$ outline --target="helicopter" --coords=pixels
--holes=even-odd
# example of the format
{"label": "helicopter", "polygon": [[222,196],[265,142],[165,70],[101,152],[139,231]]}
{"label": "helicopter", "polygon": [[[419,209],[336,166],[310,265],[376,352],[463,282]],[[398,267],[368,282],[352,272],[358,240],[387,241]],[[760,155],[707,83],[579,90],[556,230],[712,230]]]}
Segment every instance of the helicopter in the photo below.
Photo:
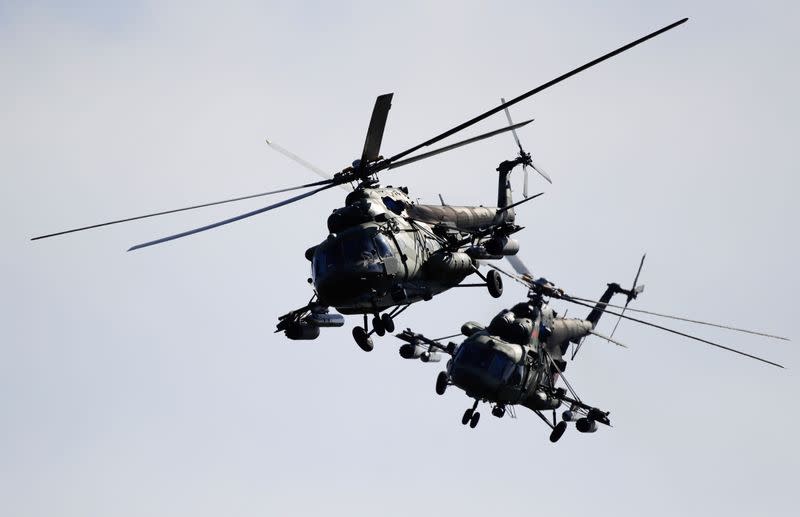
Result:
{"label": "helicopter", "polygon": [[[502,279],[495,269],[484,275],[478,268],[478,261],[497,260],[517,254],[520,245],[511,236],[523,228],[515,224],[514,208],[539,196],[527,197],[528,165],[550,181],[549,176],[533,163],[530,154],[523,150],[515,131],[531,121],[511,124],[508,108],[583,71],[680,25],[689,19],[684,18],[601,56],[404,151],[386,158],[379,154],[393,94],[379,95],[375,101],[361,156],[339,172],[330,175],[269,141],[269,145],[326,178],[311,183],[86,226],[35,237],[36,240],[137,220],[298,190],[305,192],[255,210],[196,228],[133,246],[127,251],[133,251],[185,237],[255,216],[302,200],[333,187],[349,185],[353,190],[345,197],[345,206],[334,210],[327,220],[329,235],[325,240],[306,250],[305,256],[311,263],[311,279],[315,294],[306,305],[279,317],[276,330],[295,340],[317,339],[321,328],[344,326],[344,314],[363,314],[364,325],[353,328],[353,338],[365,352],[373,349],[371,334],[383,335],[395,330],[394,319],[409,306],[455,287],[484,286],[494,298],[502,295]],[[426,205],[413,203],[405,187],[380,186],[378,173],[410,164],[512,130],[520,150],[518,156],[499,165],[497,207]],[[434,144],[504,110],[510,125],[438,149],[414,155],[417,151]],[[518,164],[524,166],[525,200],[512,202],[509,175]],[[463,280],[474,273],[482,283],[462,284]],[[369,314],[373,316],[371,330],[367,330]],[[331,306],[340,314],[331,314]]]}
{"label": "helicopter", "polygon": [[[610,413],[583,401],[565,376],[569,347],[573,347],[570,359],[574,360],[585,339],[591,335],[623,347],[628,346],[612,338],[618,324],[623,319],[666,331],[781,368],[780,364],[707,340],[624,314],[629,311],[716,327],[783,340],[789,339],[764,333],[628,307],[643,292],[644,286],[637,283],[646,257],[643,256],[631,287],[627,290],[616,283],[609,283],[598,301],[571,295],[544,278],[535,278],[518,257],[508,258],[517,275],[496,269],[529,289],[527,299],[497,314],[486,327],[472,321],[462,325],[460,334],[431,339],[407,329],[395,335],[404,343],[398,351],[403,359],[419,359],[423,362],[439,362],[443,354],[451,356],[445,370],[438,374],[435,386],[436,394],[443,395],[450,384],[462,389],[475,402],[462,414],[462,424],[475,428],[480,420],[478,406],[481,401],[491,404],[493,416],[501,418],[507,413],[516,418],[514,407],[518,405],[531,409],[551,430],[550,441],[556,443],[572,422],[580,433],[595,433],[599,425],[611,426]],[[568,318],[557,313],[548,303],[554,298],[592,309],[585,318]],[[595,328],[604,312],[619,318],[610,336],[599,333]],[[609,302],[618,294],[626,296],[624,305],[613,305]],[[459,344],[441,342],[460,335],[467,337]],[[565,407],[558,422],[557,409]],[[552,411],[551,419],[544,415]],[[609,308],[622,309],[614,312]]]}

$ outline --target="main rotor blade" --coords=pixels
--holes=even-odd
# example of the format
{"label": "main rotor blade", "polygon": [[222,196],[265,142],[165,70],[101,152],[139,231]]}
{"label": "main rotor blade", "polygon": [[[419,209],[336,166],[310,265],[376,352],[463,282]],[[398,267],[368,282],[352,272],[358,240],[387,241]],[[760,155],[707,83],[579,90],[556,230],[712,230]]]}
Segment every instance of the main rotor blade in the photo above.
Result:
{"label": "main rotor blade", "polygon": [[[512,134],[514,139],[518,146],[521,153],[525,153],[524,152],[517,134],[515,130],[512,130]],[[509,126],[512,126],[513,124],[508,108],[506,107],[504,110]],[[501,97],[501,105],[506,103],[505,99]]]}
{"label": "main rotor blade", "polygon": [[31,238],[31,241],[97,228],[122,223],[148,218],[201,208],[218,205],[260,197],[289,191],[322,185],[329,184],[334,180],[330,179],[328,180],[315,182],[293,187],[286,188],[218,201],[169,210],[138,216],[101,223],[67,230],[35,237]]}
{"label": "main rotor blade", "polygon": [[511,265],[514,270],[519,274],[527,277],[533,279],[533,275],[527,267],[520,258],[516,255],[510,255],[506,257],[508,261]]}
{"label": "main rotor blade", "polygon": [[604,61],[678,26],[686,22],[689,18],[684,18],[606,54],[587,63],[535,88],[519,96],[465,122],[430,139],[389,158],[386,162],[393,162],[422,148],[431,145],[480,121],[560,82]]}
{"label": "main rotor blade", "polygon": [[300,200],[335,186],[336,185],[331,183],[322,187],[279,202],[241,215],[184,232],[141,244],[135,245],[127,250],[132,251],[169,241],[195,234],[260,214],[268,211]]}
{"label": "main rotor blade", "polygon": [[502,128],[486,133],[425,153],[390,164],[386,169],[392,169],[413,163],[426,158],[476,142],[508,131],[513,131],[517,128],[522,127],[534,121],[531,119],[520,123]]}
{"label": "main rotor blade", "polygon": [[[790,341],[789,338],[779,336],[757,331],[744,329],[716,323],[709,322],[678,316],[665,314],[646,310],[627,307],[627,311],[675,320],[687,322],[744,333],[774,339],[786,341]],[[591,303],[599,303],[594,300],[571,296],[570,299]],[[625,306],[616,305],[608,303],[607,307],[619,309],[625,309]]]}
{"label": "main rotor blade", "polygon": [[[701,338],[646,321],[612,312],[605,309],[604,312],[613,315],[648,326],[652,327],[674,334],[704,343],[725,350],[768,364],[781,368],[785,368],[782,365],[754,355]],[[575,298],[565,298],[566,300],[586,307],[593,308],[593,306],[576,300]]]}
{"label": "main rotor blade", "polygon": [[446,339],[450,339],[456,337],[464,335],[460,332],[455,334],[447,336],[435,338],[433,341],[441,341]]}
{"label": "main rotor blade", "polygon": [[389,111],[391,107],[391,101],[394,93],[388,93],[377,97],[373,110],[365,141],[361,159],[361,163],[366,165],[368,163],[376,160],[379,156],[382,139]]}
{"label": "main rotor blade", "polygon": [[332,176],[321,169],[300,157],[268,139],[264,139],[267,145],[281,154],[292,160],[321,177],[327,179],[332,179]]}
{"label": "main rotor blade", "polygon": [[508,272],[495,265],[490,263],[486,263],[487,266],[510,278],[515,281],[521,284],[529,289],[531,288],[531,283],[526,280],[524,276],[519,276]]}
{"label": "main rotor blade", "polygon": [[[288,150],[273,142],[268,139],[265,139],[267,145],[281,154],[292,160],[323,178],[331,180],[333,179],[332,175],[326,172]],[[343,184],[339,184],[340,188],[348,192],[352,190],[347,185],[342,183]]]}

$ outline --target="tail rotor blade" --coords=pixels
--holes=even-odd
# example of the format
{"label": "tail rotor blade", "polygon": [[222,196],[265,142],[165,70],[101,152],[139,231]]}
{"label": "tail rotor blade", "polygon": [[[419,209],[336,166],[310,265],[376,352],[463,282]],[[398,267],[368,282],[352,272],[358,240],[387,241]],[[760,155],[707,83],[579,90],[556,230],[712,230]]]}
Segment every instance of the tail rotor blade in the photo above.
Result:
{"label": "tail rotor blade", "polygon": [[542,168],[531,160],[531,167],[538,173],[547,181],[551,184],[553,183],[551,178],[547,172]]}
{"label": "tail rotor blade", "polygon": [[617,329],[630,302],[634,299],[644,290],[644,286],[637,286],[638,279],[642,270],[646,256],[646,252],[642,257],[632,285],[623,308],[611,334],[612,338],[616,330]]}
{"label": "tail rotor blade", "polygon": [[529,172],[526,165],[523,164],[523,197],[526,198],[528,197],[529,174]]}

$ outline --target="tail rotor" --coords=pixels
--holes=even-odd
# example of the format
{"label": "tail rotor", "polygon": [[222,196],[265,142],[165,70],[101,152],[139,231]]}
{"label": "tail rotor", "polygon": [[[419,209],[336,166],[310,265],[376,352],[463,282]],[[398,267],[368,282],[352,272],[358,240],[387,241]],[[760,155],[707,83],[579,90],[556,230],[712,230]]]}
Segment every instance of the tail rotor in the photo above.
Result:
{"label": "tail rotor", "polygon": [[624,315],[625,311],[632,300],[636,299],[639,294],[643,292],[644,288],[644,285],[637,285],[638,280],[646,257],[646,252],[641,259],[640,264],[634,279],[632,286],[630,290],[621,290],[620,292],[628,296],[618,319],[609,337],[613,338],[615,332]]}
{"label": "tail rotor", "polygon": [[[523,166],[523,197],[528,199],[529,172],[528,167],[530,167],[538,173],[547,181],[552,184],[552,180],[548,174],[544,170],[544,169],[534,163],[530,153],[526,152],[522,146],[517,134],[515,130],[512,130],[512,134],[519,149],[518,155],[516,159],[517,163],[521,163]],[[509,112],[508,107],[504,109],[507,120],[510,126],[514,125]],[[501,102],[505,104],[505,99],[501,98]]]}

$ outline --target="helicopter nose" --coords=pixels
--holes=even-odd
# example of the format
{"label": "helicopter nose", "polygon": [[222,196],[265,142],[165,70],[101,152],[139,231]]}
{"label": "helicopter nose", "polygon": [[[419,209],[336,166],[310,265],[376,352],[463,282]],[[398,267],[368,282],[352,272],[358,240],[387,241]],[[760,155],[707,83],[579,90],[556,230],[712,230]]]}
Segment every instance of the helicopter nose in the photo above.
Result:
{"label": "helicopter nose", "polygon": [[368,278],[360,274],[356,273],[331,272],[321,277],[316,279],[315,286],[318,297],[321,303],[331,306],[338,306],[350,303],[367,294],[371,291],[371,283]]}

